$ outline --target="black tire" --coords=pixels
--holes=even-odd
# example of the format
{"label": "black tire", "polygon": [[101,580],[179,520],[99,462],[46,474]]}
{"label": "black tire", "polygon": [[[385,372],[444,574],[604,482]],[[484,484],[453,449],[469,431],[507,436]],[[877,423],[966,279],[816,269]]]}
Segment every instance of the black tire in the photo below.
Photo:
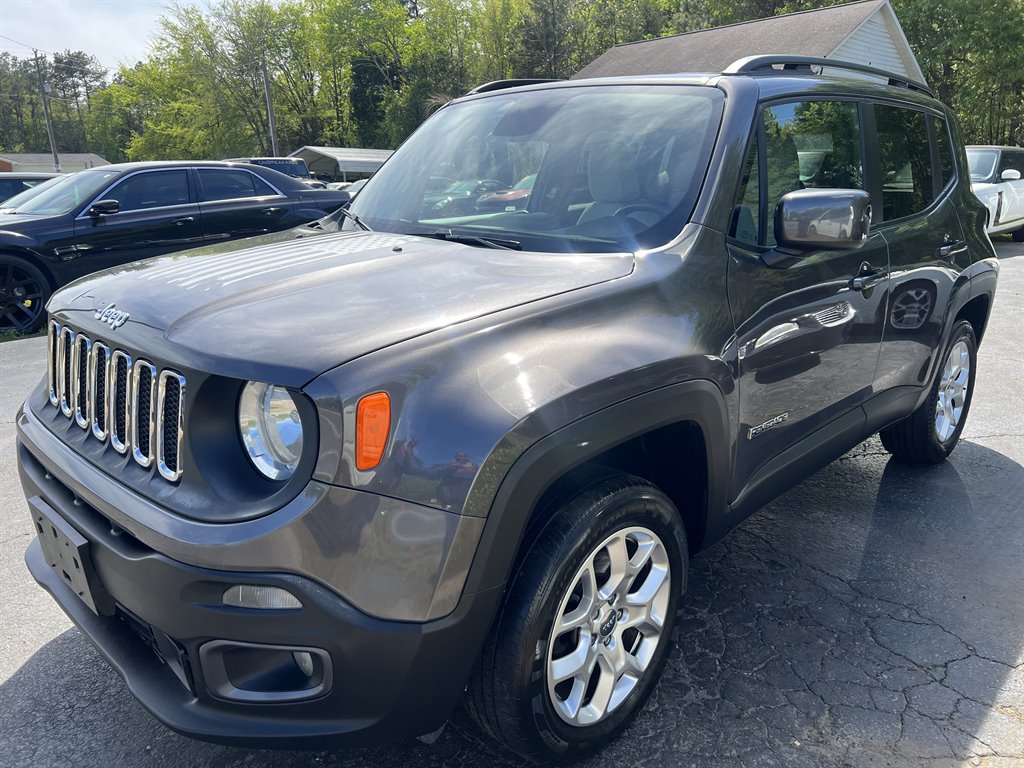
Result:
{"label": "black tire", "polygon": [[0,254],[0,334],[15,333],[30,333],[41,329],[46,317],[45,306],[52,292],[50,284],[44,273],[32,262],[17,256],[6,254]]}
{"label": "black tire", "polygon": [[[955,322],[947,344],[943,349],[939,366],[928,397],[911,415],[879,432],[882,444],[896,459],[910,463],[923,465],[940,463],[948,457],[957,444],[967,419],[974,389],[977,361],[977,344],[972,326],[965,319]],[[969,355],[970,367],[966,391],[963,398],[961,414],[951,435],[941,440],[936,427],[937,410],[940,391],[947,359],[954,347],[961,342],[965,343]]]}
{"label": "black tire", "polygon": [[[473,719],[492,737],[528,759],[567,764],[593,753],[617,735],[636,716],[656,684],[668,656],[678,601],[685,589],[688,554],[682,519],[670,500],[655,488],[633,475],[613,474],[578,489],[555,504],[514,572],[500,611],[466,690],[466,707]],[[605,634],[612,631],[603,617],[599,632],[592,631],[595,623],[586,618],[587,626],[551,638],[554,620],[563,608],[584,563],[596,563],[606,539],[627,529],[652,531],[663,545],[669,566],[668,599],[660,634],[644,641],[656,647],[646,667],[637,676],[633,688],[617,706],[608,706],[603,718],[589,725],[570,724],[557,712],[548,688],[549,640],[559,643],[571,636],[585,649],[589,637],[593,653],[602,653],[598,641],[607,649],[617,647]],[[629,643],[638,654],[641,641],[626,628],[621,636],[623,650]],[[631,605],[627,597],[635,595],[630,584],[620,605]],[[594,598],[595,615],[605,609],[607,604]],[[614,594],[608,602],[612,616],[616,604]],[[634,584],[648,578],[637,574]],[[594,672],[585,672],[594,685]]]}
{"label": "black tire", "polygon": [[1024,242],[1024,226],[1022,228],[1013,232],[1011,236],[1014,242]]}

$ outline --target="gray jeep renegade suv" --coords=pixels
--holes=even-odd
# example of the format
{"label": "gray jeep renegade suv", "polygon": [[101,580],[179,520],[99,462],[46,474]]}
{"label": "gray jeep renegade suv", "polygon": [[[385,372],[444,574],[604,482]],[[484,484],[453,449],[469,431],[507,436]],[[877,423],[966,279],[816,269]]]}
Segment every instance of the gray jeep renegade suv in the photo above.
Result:
{"label": "gray jeep renegade suv", "polygon": [[[286,233],[139,262],[80,280],[56,293],[49,305],[49,372],[18,416],[19,467],[38,537],[26,554],[27,566],[155,716],[177,731],[213,741],[261,746],[348,744],[433,734],[462,699],[484,730],[528,758],[566,761],[588,754],[623,729],[649,696],[666,659],[690,559],[780,493],[875,432],[898,460],[939,463],[954,449],[967,415],[998,269],[953,117],[923,86],[833,61],[758,56],[716,74],[483,86],[434,114],[386,163],[346,211]],[[478,208],[472,189],[498,196]],[[458,186],[458,207],[437,203]]]}

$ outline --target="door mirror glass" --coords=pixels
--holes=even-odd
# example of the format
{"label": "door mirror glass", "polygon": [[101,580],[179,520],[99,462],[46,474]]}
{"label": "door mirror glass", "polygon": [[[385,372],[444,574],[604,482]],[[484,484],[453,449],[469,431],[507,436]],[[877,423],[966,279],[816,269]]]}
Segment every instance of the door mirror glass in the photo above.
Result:
{"label": "door mirror glass", "polygon": [[781,197],[775,212],[775,233],[780,246],[801,250],[824,249],[857,249],[868,239],[871,217],[870,197],[864,190],[838,189],[804,189],[790,192]]}
{"label": "door mirror glass", "polygon": [[1015,181],[1021,179],[1021,172],[1015,169],[1010,169],[1003,170],[1000,176],[1001,180],[1006,181]]}
{"label": "door mirror glass", "polygon": [[119,212],[120,208],[120,204],[118,200],[114,199],[105,199],[95,202],[88,210],[88,215],[92,217],[96,217],[115,214]]}

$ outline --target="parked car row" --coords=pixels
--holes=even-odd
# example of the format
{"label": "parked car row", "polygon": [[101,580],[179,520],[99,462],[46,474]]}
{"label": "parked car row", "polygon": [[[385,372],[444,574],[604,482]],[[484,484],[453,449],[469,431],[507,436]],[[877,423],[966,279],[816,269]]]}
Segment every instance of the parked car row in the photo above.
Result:
{"label": "parked car row", "polygon": [[300,179],[260,165],[210,161],[206,162],[157,162],[108,165],[54,178],[7,200],[0,209],[0,333],[32,331],[40,327],[45,316],[44,305],[54,289],[76,278],[105,268],[174,251],[283,230],[316,220],[349,202],[349,192],[311,188]]}

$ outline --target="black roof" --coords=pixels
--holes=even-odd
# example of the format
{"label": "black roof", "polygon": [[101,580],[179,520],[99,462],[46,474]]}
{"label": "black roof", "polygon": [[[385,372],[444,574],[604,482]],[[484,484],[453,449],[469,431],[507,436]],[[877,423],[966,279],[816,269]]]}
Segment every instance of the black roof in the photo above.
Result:
{"label": "black roof", "polygon": [[89,170],[116,171],[146,169],[168,167],[166,168],[182,167],[205,166],[226,166],[237,165],[241,164],[222,161],[206,160],[184,160],[182,161],[141,161],[111,164],[97,167]]}

